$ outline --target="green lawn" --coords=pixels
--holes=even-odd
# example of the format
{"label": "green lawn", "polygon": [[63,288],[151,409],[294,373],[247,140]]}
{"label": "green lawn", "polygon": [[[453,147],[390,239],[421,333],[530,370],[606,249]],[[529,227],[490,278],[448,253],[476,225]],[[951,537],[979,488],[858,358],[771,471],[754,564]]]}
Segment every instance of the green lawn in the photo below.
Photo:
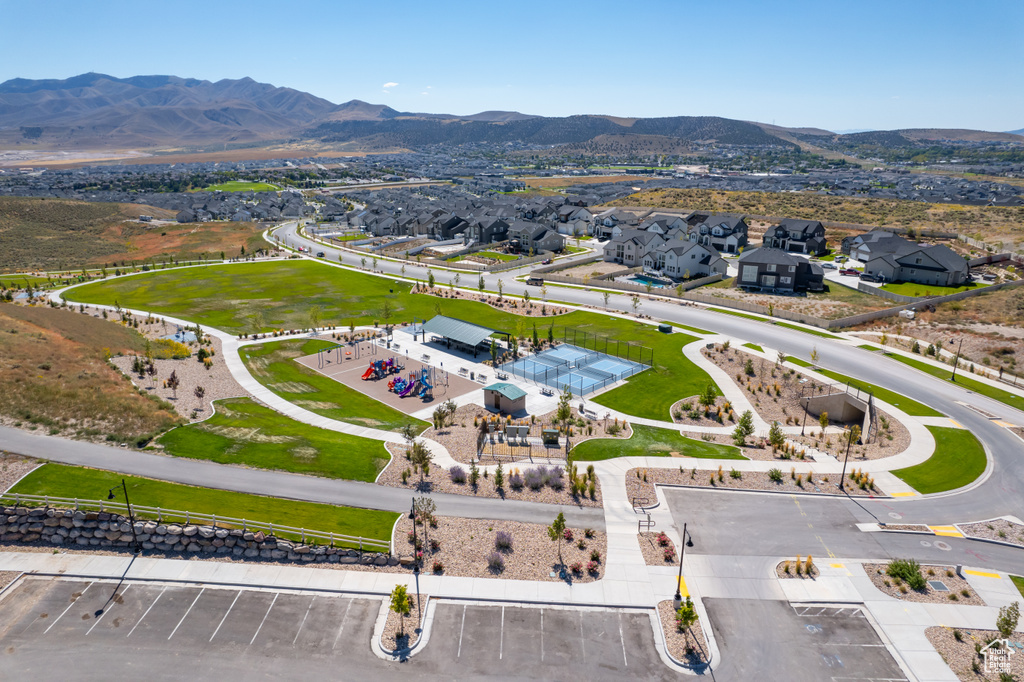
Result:
{"label": "green lawn", "polygon": [[[991,398],[1019,410],[1024,410],[1024,397],[990,385],[984,382],[974,379],[967,370],[962,368],[957,371],[956,383],[963,387]],[[949,380],[952,375],[952,370],[939,367],[895,353],[886,353],[886,356],[944,380]]]}
{"label": "green lawn", "polygon": [[362,426],[395,431],[407,423],[413,423],[420,432],[428,426],[426,422],[412,418],[358,391],[298,363],[294,359],[335,347],[335,343],[322,340],[284,340],[257,345],[244,346],[240,350],[240,355],[253,377],[281,397],[319,415]]}
{"label": "green lawn", "polygon": [[790,355],[791,356],[787,356],[787,362],[803,367],[807,368],[812,366],[812,363]]}
{"label": "green lawn", "polygon": [[632,437],[626,440],[605,438],[585,441],[576,446],[572,450],[573,459],[577,461],[595,461],[619,457],[642,456],[671,456],[672,451],[687,457],[722,459],[746,459],[736,447],[710,443],[685,437],[677,431],[640,425],[632,425],[633,433]]}
{"label": "green lawn", "polygon": [[769,320],[764,317],[723,308],[713,307],[709,307],[707,310],[731,315],[761,322],[766,322]]}
{"label": "green lawn", "polygon": [[172,429],[158,440],[170,455],[261,468],[372,482],[390,458],[382,442],[322,429],[295,421],[248,398],[234,398],[216,401],[216,414],[204,421]]}
{"label": "green lawn", "polygon": [[687,325],[669,322],[664,322],[665,324],[669,324],[673,327],[686,330],[696,334],[705,335],[709,335],[713,333],[700,328]]}
{"label": "green lawn", "polygon": [[[244,519],[389,541],[393,525],[399,514],[389,512],[302,502],[184,485],[87,468],[48,463],[37,469],[21,480],[11,492],[91,500],[105,500],[109,489],[119,485],[123,477],[128,487],[133,505],[137,505]],[[119,491],[116,501],[124,502]]]}
{"label": "green lawn", "polygon": [[682,355],[682,347],[697,338],[686,334],[662,334],[654,326],[580,310],[560,316],[524,317],[497,310],[486,303],[410,293],[410,285],[313,261],[297,261],[250,263],[153,272],[117,280],[90,284],[68,292],[69,301],[114,304],[180,317],[234,333],[253,332],[251,318],[257,308],[263,312],[268,328],[300,328],[308,326],[308,311],[317,304],[323,308],[323,324],[373,323],[385,299],[394,307],[393,323],[442,314],[474,322],[491,328],[530,336],[535,323],[540,335],[546,335],[547,326],[568,327],[617,339],[632,341],[654,349],[654,368],[630,378],[627,384],[600,396],[600,403],[630,415],[669,420],[669,408],[678,399],[700,393],[711,378]]}
{"label": "green lawn", "polygon": [[222,183],[213,185],[194,191],[204,191],[211,192],[215,191],[230,192],[248,191],[261,192],[276,191],[280,189],[277,185],[261,182],[229,181]]}
{"label": "green lawn", "polygon": [[879,347],[877,346],[872,345],[868,344],[861,344],[856,347],[870,351],[875,351],[879,350]]}
{"label": "green lawn", "polygon": [[943,416],[943,414],[934,409],[900,394],[870,383],[866,382],[826,369],[817,369],[818,373],[863,391],[871,392],[878,399],[899,408],[911,416]]}
{"label": "green lawn", "polygon": [[763,348],[760,346],[756,344],[752,343],[744,343],[743,346],[750,349],[760,352],[763,352]]}
{"label": "green lawn", "polygon": [[842,338],[833,334],[811,328],[778,321],[773,321],[772,324],[778,326],[795,330],[814,335],[820,337],[839,340]]}
{"label": "green lawn", "polygon": [[949,286],[926,285],[906,282],[895,284],[889,283],[883,284],[881,288],[887,291],[906,296],[916,297],[935,296],[942,296],[980,288],[987,286],[987,284],[973,283],[957,287]]}
{"label": "green lawn", "polygon": [[957,489],[969,484],[981,476],[986,467],[986,456],[982,445],[970,431],[951,427],[928,426],[936,441],[935,451],[929,459],[918,465],[891,472],[923,495]]}
{"label": "green lawn", "polygon": [[1018,576],[1009,576],[1014,584],[1024,598],[1024,577]]}

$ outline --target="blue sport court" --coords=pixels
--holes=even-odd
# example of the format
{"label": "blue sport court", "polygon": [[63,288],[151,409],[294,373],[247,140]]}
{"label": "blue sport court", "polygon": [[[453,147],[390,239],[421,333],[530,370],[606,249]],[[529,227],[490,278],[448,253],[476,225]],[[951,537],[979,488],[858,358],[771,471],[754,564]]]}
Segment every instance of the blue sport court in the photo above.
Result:
{"label": "blue sport court", "polygon": [[[501,365],[500,369],[509,374],[562,391],[567,385],[575,396],[584,396],[606,387],[649,368],[647,364],[641,362],[567,344],[560,345]],[[634,349],[633,355],[640,356]]]}

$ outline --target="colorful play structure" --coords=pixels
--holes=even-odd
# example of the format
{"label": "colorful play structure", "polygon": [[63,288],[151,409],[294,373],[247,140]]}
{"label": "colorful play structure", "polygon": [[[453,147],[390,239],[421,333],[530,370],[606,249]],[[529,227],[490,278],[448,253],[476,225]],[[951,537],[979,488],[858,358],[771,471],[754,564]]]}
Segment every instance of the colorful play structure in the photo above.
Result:
{"label": "colorful play structure", "polygon": [[363,380],[380,379],[392,374],[400,373],[404,369],[404,365],[399,365],[394,357],[383,360],[371,361],[369,367],[361,377]]}
{"label": "colorful play structure", "polygon": [[419,375],[415,372],[410,373],[407,380],[401,377],[397,377],[388,383],[388,389],[403,397],[414,394],[421,398],[425,398],[431,393],[433,386],[431,374],[432,370],[424,368],[420,370]]}

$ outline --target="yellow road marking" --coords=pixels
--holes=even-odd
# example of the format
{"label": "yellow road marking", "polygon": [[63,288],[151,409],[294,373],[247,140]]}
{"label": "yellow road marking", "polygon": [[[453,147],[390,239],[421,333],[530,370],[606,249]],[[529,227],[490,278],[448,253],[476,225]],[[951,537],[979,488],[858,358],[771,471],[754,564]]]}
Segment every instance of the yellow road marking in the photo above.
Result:
{"label": "yellow road marking", "polygon": [[681,596],[685,598],[690,595],[686,586],[686,582],[684,577],[679,577],[678,582],[679,591]]}
{"label": "yellow road marking", "polygon": [[898,492],[890,494],[893,497],[907,497],[916,496],[919,494],[915,492]]}
{"label": "yellow road marking", "polygon": [[997,579],[1001,578],[1000,574],[988,572],[970,570],[964,568],[963,573],[981,577],[995,578]]}
{"label": "yellow road marking", "polygon": [[816,535],[816,538],[822,545],[830,558],[835,559],[836,557],[823,541],[821,537]]}
{"label": "yellow road marking", "polygon": [[993,422],[996,423],[994,424],[1004,427],[1012,427],[1016,425],[1004,421],[998,420],[997,420]]}
{"label": "yellow road marking", "polygon": [[959,428],[964,428],[958,422],[952,419],[949,419],[950,422],[954,427]]}
{"label": "yellow road marking", "polygon": [[933,531],[936,535],[952,537],[964,537],[962,533],[953,526],[928,526],[929,529]]}
{"label": "yellow road marking", "polygon": [[833,568],[845,568],[844,564],[840,563],[833,563],[829,565]]}

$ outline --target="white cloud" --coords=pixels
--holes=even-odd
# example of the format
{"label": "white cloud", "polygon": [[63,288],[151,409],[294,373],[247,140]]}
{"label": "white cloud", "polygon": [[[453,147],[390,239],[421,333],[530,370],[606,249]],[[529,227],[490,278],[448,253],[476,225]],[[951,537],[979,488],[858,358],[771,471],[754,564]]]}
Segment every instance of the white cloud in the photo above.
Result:
{"label": "white cloud", "polygon": [[429,92],[425,91],[424,91],[420,94],[426,96],[430,94]]}
{"label": "white cloud", "polygon": [[387,89],[393,88],[398,86],[400,84],[396,82],[386,82],[382,87],[382,88]]}

